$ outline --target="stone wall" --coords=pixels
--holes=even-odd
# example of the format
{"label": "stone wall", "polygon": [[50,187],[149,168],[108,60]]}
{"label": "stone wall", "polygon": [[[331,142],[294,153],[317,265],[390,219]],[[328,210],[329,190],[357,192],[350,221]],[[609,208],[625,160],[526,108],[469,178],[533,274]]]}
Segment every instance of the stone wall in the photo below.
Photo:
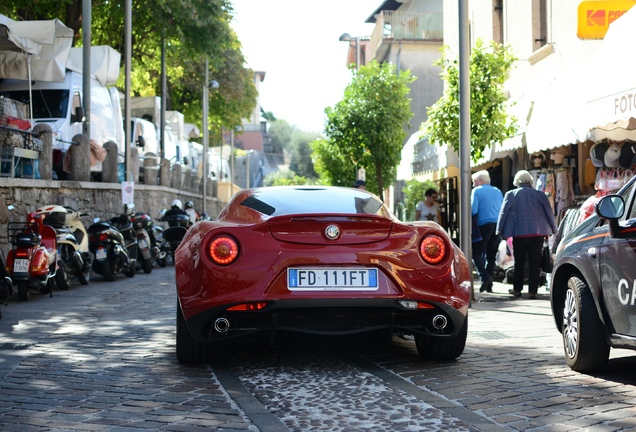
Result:
{"label": "stone wall", "polygon": [[[0,178],[0,194],[2,201],[0,208],[0,247],[5,257],[10,246],[7,240],[7,222],[24,220],[26,214],[44,205],[53,204],[68,206],[83,212],[90,213],[90,217],[86,217],[84,221],[86,226],[90,225],[94,218],[110,218],[123,212],[121,183],[109,183],[45,180],[32,180],[20,178]],[[173,200],[178,198],[183,202],[192,201],[200,213],[202,206],[202,195],[158,185],[135,184],[134,197],[135,211],[143,211],[156,219],[163,208],[168,209]],[[205,209],[212,218],[216,218],[226,203],[220,201],[216,198],[208,196]],[[8,205],[13,205],[16,210],[8,211]]]}

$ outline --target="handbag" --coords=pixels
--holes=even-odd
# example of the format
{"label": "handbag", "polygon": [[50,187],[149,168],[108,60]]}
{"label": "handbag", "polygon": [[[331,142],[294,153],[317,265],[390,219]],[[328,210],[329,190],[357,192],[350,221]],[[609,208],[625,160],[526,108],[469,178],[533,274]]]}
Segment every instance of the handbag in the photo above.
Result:
{"label": "handbag", "polygon": [[540,265],[542,271],[546,273],[552,273],[554,265],[550,248],[547,242],[544,242],[542,250]]}

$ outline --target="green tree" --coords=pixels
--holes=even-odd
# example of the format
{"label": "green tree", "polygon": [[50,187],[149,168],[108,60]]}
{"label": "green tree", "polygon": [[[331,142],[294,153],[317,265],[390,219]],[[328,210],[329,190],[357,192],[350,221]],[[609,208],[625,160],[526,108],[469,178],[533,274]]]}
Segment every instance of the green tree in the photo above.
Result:
{"label": "green tree", "polygon": [[314,168],[312,157],[312,150],[309,144],[320,137],[318,134],[312,132],[296,131],[292,136],[290,151],[290,169],[299,175],[307,178],[316,179],[318,176]]}
{"label": "green tree", "polygon": [[345,90],[343,99],[333,107],[326,108],[327,119],[325,133],[329,139],[328,145],[322,143],[314,147],[315,159],[326,157],[330,159],[336,154],[342,165],[336,166],[332,163],[324,162],[316,170],[320,175],[330,179],[330,183],[350,186],[355,179],[356,166],[365,168],[367,175],[367,188],[376,193],[383,190],[385,184],[391,184],[395,179],[408,124],[413,115],[410,109],[409,86],[415,79],[409,71],[397,72],[392,64],[373,61],[353,72],[353,80]]}
{"label": "green tree", "polygon": [[[205,58],[209,60],[211,78],[219,82],[219,89],[211,93],[209,108],[211,128],[240,126],[242,119],[249,116],[255,105],[257,93],[253,81],[253,72],[245,67],[245,60],[238,40],[230,25],[233,10],[230,0],[137,0],[132,3],[132,47],[131,54],[132,96],[153,96],[161,94],[161,58],[162,48],[165,44],[167,79],[167,109],[181,111],[188,122],[201,126],[201,113]],[[0,0],[0,12],[16,20],[59,19],[75,31],[75,45],[82,45],[82,0],[63,0],[53,1],[31,0]],[[120,53],[124,53],[124,0],[92,2],[91,17],[91,36],[93,45],[110,45]],[[124,91],[124,76],[120,73],[119,89]]]}
{"label": "green tree", "polygon": [[272,186],[295,185],[302,185],[311,184],[311,182],[306,178],[302,176],[298,176],[294,171],[288,170],[283,171],[276,171],[269,174],[265,177],[263,182],[265,186]]}
{"label": "green tree", "polygon": [[[516,59],[512,54],[510,48],[494,42],[486,50],[481,40],[477,40],[476,45],[472,50],[470,57],[470,83],[471,157],[473,161],[479,160],[488,146],[514,136],[517,131],[516,119],[508,115],[505,108],[506,96],[503,90],[503,86]],[[444,95],[432,106],[427,111],[428,118],[420,127],[427,134],[432,143],[447,144],[459,152],[460,111],[459,106],[459,73],[458,60],[449,58],[448,46],[441,48],[442,56],[435,64],[442,67],[442,77],[446,84]]]}

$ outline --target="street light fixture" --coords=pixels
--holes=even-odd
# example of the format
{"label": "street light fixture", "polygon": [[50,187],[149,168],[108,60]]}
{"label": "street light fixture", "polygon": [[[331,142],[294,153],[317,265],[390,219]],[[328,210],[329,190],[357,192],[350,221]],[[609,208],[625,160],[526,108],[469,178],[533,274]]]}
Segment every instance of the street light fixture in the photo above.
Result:
{"label": "street light fixture", "polygon": [[353,39],[355,41],[356,55],[355,60],[356,58],[356,70],[359,70],[360,64],[360,45],[359,41],[360,37],[353,37],[348,34],[348,33],[344,33],[339,37],[339,41],[346,41],[350,43]]}

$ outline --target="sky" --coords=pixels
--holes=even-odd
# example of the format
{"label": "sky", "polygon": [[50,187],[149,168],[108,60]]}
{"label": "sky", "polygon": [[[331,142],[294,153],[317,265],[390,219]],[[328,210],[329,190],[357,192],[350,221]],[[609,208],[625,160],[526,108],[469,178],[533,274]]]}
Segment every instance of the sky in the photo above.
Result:
{"label": "sky", "polygon": [[262,109],[304,131],[322,133],[324,129],[325,108],[334,105],[342,99],[345,88],[351,79],[351,73],[346,66],[348,43],[338,41],[341,35],[346,32],[353,37],[370,36],[375,24],[368,24],[364,21],[382,4],[382,0],[323,0],[316,2],[308,2],[301,0],[233,0],[234,16],[232,26],[236,32],[249,68],[265,72],[265,79],[260,88],[260,101]]}

